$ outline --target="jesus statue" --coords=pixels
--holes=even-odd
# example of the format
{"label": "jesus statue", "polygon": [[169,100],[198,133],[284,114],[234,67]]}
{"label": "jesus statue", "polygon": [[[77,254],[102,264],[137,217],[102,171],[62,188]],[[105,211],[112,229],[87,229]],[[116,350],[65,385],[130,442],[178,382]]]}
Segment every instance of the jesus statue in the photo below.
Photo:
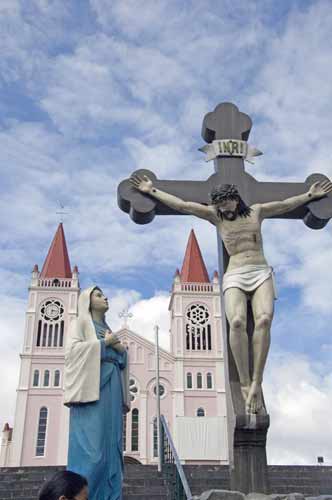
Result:
{"label": "jesus statue", "polygon": [[[225,310],[230,329],[229,342],[239,376],[242,395],[244,399],[246,413],[261,413],[263,409],[262,387],[263,373],[270,344],[270,331],[274,310],[275,291],[272,267],[269,266],[264,255],[262,241],[261,226],[263,219],[284,214],[314,200],[322,198],[332,191],[332,183],[328,181],[314,183],[306,193],[291,197],[281,201],[276,201],[248,206],[243,201],[236,186],[232,184],[224,184],[214,188],[210,194],[210,204],[206,205],[181,199],[175,196],[155,188],[152,181],[146,176],[141,177],[136,174],[129,179],[134,188],[153,197],[178,212],[194,215],[208,221],[216,227],[229,256],[229,263],[223,278],[222,288],[224,296]],[[254,323],[254,331],[252,339],[253,363],[252,377],[250,376],[247,325],[247,300],[251,301]]]}

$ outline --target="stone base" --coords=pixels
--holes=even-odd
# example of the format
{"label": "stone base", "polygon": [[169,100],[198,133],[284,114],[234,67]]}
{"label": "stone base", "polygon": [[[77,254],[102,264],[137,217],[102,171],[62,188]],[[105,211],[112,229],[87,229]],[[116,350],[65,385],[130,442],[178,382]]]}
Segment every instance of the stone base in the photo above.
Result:
{"label": "stone base", "polygon": [[267,433],[269,426],[269,415],[242,415],[236,417],[236,423],[234,431],[234,445],[233,465],[230,471],[231,489],[247,494],[251,492],[268,493],[270,489],[268,475],[266,451],[266,443]]}

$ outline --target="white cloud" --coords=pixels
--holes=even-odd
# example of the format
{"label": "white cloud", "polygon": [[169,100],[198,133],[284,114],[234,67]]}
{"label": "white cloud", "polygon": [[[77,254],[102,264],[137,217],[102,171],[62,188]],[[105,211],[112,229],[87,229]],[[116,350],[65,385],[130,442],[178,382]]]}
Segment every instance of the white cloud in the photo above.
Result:
{"label": "white cloud", "polygon": [[1,294],[0,301],[0,324],[1,340],[2,344],[1,349],[1,361],[0,378],[2,382],[1,388],[0,409],[0,425],[7,421],[12,425],[14,414],[16,398],[16,390],[18,385],[19,369],[20,366],[19,353],[22,349],[26,303],[25,299],[19,299],[15,297],[9,297],[5,294]]}
{"label": "white cloud", "polygon": [[286,352],[272,355],[268,364],[264,386],[268,409],[271,419],[267,447],[269,464],[282,464],[313,465],[317,463],[317,456],[324,456],[327,464],[332,464],[332,436],[327,430],[330,419],[332,392],[332,381],[331,374],[322,373],[322,368],[316,365],[306,357],[302,357]]}
{"label": "white cloud", "polygon": [[[7,0],[0,5],[0,18],[3,34],[0,63],[2,79],[13,94],[4,98],[1,105],[6,111],[0,134],[0,165],[4,175],[0,204],[2,244],[0,259],[4,305],[9,292],[17,298],[24,293],[29,271],[36,261],[41,265],[56,228],[58,200],[63,202],[70,213],[66,220],[65,229],[72,262],[80,266],[82,282],[101,281],[108,286],[113,276],[125,283],[130,281],[129,290],[110,288],[111,303],[110,322],[113,329],[121,325],[117,313],[127,304],[134,315],[130,323],[138,333],[151,335],[155,321],[160,321],[166,340],[168,322],[165,293],[144,299],[142,289],[164,289],[173,270],[181,264],[190,228],[194,226],[205,259],[211,273],[217,263],[215,229],[205,222],[188,217],[159,217],[149,226],[136,226],[116,205],[116,188],[119,181],[137,168],[150,167],[159,178],[204,179],[213,172],[212,164],[206,164],[197,149],[203,143],[199,135],[203,115],[220,101],[231,100],[254,118],[252,140],[266,155],[248,170],[261,180],[303,181],[313,170],[331,174],[330,133],[332,92],[330,87],[331,11],[328,1],[285,9],[276,19],[274,2],[268,2],[263,10],[257,2],[232,1],[179,3],[175,1],[91,0],[90,5],[99,23],[97,27],[87,4],[75,11],[74,3],[33,0],[29,3]],[[299,295],[301,300],[293,314],[298,314],[299,330],[309,338],[317,334],[328,351],[330,343],[326,329],[332,297],[329,285],[332,279],[329,250],[332,242],[330,226],[319,232],[309,231],[301,222],[267,221],[264,230],[266,255],[276,271],[279,286],[294,290],[293,299]],[[318,386],[311,365],[306,373],[308,404],[316,401],[324,414],[324,398],[315,391]],[[285,318],[278,317],[275,324],[280,333],[287,326]],[[313,319],[308,327],[308,315],[300,316],[306,306]],[[14,332],[11,319],[3,328]],[[324,380],[321,387],[328,394],[328,382]],[[311,359],[321,356],[317,351],[311,353]],[[288,402],[287,394],[280,394]]]}

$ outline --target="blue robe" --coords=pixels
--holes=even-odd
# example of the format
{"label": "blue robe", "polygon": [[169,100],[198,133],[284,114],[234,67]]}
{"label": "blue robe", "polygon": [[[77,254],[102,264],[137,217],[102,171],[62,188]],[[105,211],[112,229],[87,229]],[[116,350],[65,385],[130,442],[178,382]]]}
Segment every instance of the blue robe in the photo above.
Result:
{"label": "blue robe", "polygon": [[109,329],[106,323],[94,322],[97,337],[101,343],[100,400],[91,403],[75,404],[70,407],[70,417],[68,463],[67,469],[82,475],[88,480],[89,490],[89,500],[122,500],[123,450],[122,436],[123,418],[123,397],[120,370],[126,367],[126,353],[119,353],[109,346],[106,347],[103,338],[104,331]]}

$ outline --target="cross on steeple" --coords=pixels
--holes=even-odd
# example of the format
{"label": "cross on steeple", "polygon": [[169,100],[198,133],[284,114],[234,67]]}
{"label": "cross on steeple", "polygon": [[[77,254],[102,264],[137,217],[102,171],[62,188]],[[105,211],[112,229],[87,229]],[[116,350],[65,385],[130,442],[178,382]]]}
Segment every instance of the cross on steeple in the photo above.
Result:
{"label": "cross on steeple", "polygon": [[56,211],[56,214],[59,215],[60,215],[59,219],[60,219],[59,223],[63,223],[63,218],[62,216],[64,215],[68,215],[69,212],[67,212],[64,210],[65,206],[59,201],[60,210]]}
{"label": "cross on steeple", "polygon": [[128,306],[127,308],[123,309],[118,315],[119,317],[123,319],[123,323],[122,328],[127,328],[128,324],[128,319],[132,318],[133,316],[133,314],[129,312]]}

